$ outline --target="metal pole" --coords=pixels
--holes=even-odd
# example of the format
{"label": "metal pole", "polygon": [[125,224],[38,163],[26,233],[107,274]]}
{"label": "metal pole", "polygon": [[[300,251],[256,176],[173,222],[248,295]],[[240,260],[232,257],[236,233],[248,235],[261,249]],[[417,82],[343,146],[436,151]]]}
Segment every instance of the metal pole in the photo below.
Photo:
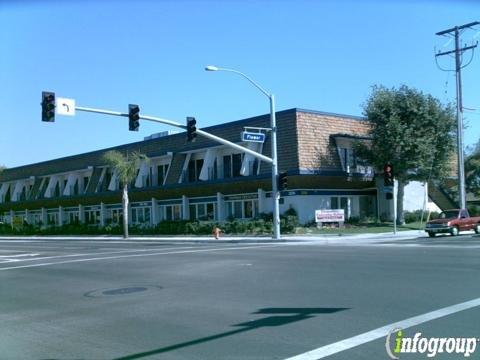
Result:
{"label": "metal pole", "polygon": [[463,110],[462,101],[461,78],[461,67],[460,52],[459,35],[459,31],[458,27],[455,27],[455,51],[456,73],[456,83],[457,105],[457,110],[456,114],[457,120],[457,141],[458,163],[459,189],[460,207],[465,210],[466,207],[465,182],[464,165],[463,142]]}
{"label": "metal pole", "polygon": [[277,130],[276,123],[275,102],[274,95],[270,93],[269,97],[270,101],[270,125],[272,130],[271,133],[271,141],[272,163],[272,188],[273,210],[273,221],[274,239],[277,240],[281,239],[280,224],[279,201],[280,195],[278,191],[278,171],[277,148]]}
{"label": "metal pole", "polygon": [[397,181],[394,180],[393,191],[393,199],[394,213],[394,217],[393,221],[394,225],[394,229],[393,234],[395,235],[397,232],[397,198],[398,192]]}
{"label": "metal pole", "polygon": [[[197,134],[228,146],[240,151],[250,154],[255,157],[259,159],[268,163],[273,163],[272,159],[268,157],[247,148],[234,143],[204,131],[200,129],[197,129]],[[186,130],[186,125],[181,124],[173,121],[156,117],[140,115],[140,119],[149,121],[156,122],[181,128]],[[81,107],[75,107],[76,110],[80,111],[96,113],[118,116],[128,117],[128,114],[119,112],[100,109]]]}
{"label": "metal pole", "polygon": [[273,211],[273,239],[277,240],[281,238],[279,207],[279,196],[277,180],[278,178],[277,146],[276,130],[276,123],[275,104],[274,95],[269,93],[253,80],[242,72],[233,69],[210,66],[206,67],[206,71],[223,71],[235,73],[245,78],[264,94],[264,95],[268,97],[270,102],[270,119],[272,132],[272,136],[271,140],[272,144],[272,157],[271,161],[272,167],[272,197],[273,205],[272,203]]}

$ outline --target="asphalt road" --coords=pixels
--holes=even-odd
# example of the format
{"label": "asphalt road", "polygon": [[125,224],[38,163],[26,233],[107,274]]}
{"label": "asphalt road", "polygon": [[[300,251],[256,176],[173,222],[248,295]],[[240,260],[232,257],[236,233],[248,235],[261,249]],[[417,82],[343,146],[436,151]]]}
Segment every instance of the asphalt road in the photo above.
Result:
{"label": "asphalt road", "polygon": [[[150,241],[74,240],[0,240],[0,359],[287,359],[314,350],[314,359],[327,348],[332,351],[327,359],[387,359],[385,336],[378,337],[367,335],[372,331],[414,317],[420,317],[419,323],[404,330],[409,337],[418,332],[430,337],[480,337],[480,282],[480,236],[465,235],[458,237],[447,236],[366,244],[344,244],[340,245],[305,243],[255,244],[183,244]],[[449,315],[426,320],[421,316],[444,308],[453,309]],[[346,339],[358,339],[358,335],[366,333],[358,345],[343,351]],[[401,359],[427,359],[426,354],[401,354]],[[465,358],[460,354],[447,354],[439,359]],[[473,300],[468,307],[459,310],[453,306]],[[480,343],[478,349],[470,358],[480,358]]]}

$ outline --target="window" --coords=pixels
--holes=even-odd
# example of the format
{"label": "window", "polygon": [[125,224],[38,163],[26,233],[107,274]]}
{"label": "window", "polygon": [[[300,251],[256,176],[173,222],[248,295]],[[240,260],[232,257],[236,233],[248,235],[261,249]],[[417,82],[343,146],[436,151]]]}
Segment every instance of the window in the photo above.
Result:
{"label": "window", "polygon": [[23,186],[22,189],[21,193],[19,195],[19,200],[21,201],[25,201],[26,199],[26,186]]}
{"label": "window", "polygon": [[157,166],[157,182],[158,186],[162,186],[164,184],[167,174],[169,166],[168,164],[164,164],[166,165],[161,165]]}
{"label": "window", "polygon": [[101,189],[102,192],[108,191],[108,187],[111,181],[112,177],[112,170],[111,168],[107,168],[105,175],[105,179],[104,180]]}
{"label": "window", "polygon": [[5,194],[4,198],[4,202],[10,202],[11,200],[11,194],[10,189],[11,191],[11,186],[9,186],[6,191]]}
{"label": "window", "polygon": [[346,219],[348,219],[351,215],[351,198],[347,197],[331,197],[330,202],[330,209],[344,209],[345,220]]}
{"label": "window", "polygon": [[58,212],[47,213],[47,221],[48,225],[52,225],[57,226],[59,223],[59,216]]}
{"label": "window", "polygon": [[199,159],[195,160],[190,160],[188,166],[188,182],[194,182],[198,181],[199,177],[203,164],[204,160],[202,159]]}
{"label": "window", "polygon": [[226,202],[226,213],[227,217],[231,217],[239,219],[248,219],[256,217],[258,214],[258,200],[241,200],[239,201],[232,201]]}
{"label": "window", "polygon": [[85,213],[85,223],[90,225],[99,224],[100,222],[100,210],[86,210]]}
{"label": "window", "polygon": [[110,211],[110,215],[109,217],[111,222],[115,224],[119,224],[123,223],[123,210],[121,209],[111,209]]}
{"label": "window", "polygon": [[359,199],[359,206],[360,218],[363,218],[371,216],[375,216],[375,198],[372,196],[360,196]]}
{"label": "window", "polygon": [[53,196],[54,197],[59,197],[60,195],[60,181],[57,181],[54,189]]}
{"label": "window", "polygon": [[75,182],[74,186],[73,187],[73,195],[78,195],[79,193],[79,187],[78,182],[79,182],[78,178]]}
{"label": "window", "polygon": [[132,208],[132,223],[137,224],[149,224],[151,216],[150,217],[151,211],[150,207],[139,207],[137,208]]}
{"label": "window", "polygon": [[74,211],[69,210],[71,211],[65,211],[65,216],[69,224],[78,224],[79,222],[79,211],[77,210],[78,211],[72,210]]}
{"label": "window", "polygon": [[189,207],[190,220],[214,220],[215,218],[215,203],[200,203],[198,204],[190,204]]}
{"label": "window", "polygon": [[181,220],[182,217],[181,212],[181,205],[179,204],[177,205],[168,205],[164,206],[163,219],[169,221]]}
{"label": "window", "polygon": [[30,216],[31,216],[31,220],[33,225],[40,225],[42,222],[42,217],[41,213],[31,213]]}
{"label": "window", "polygon": [[84,177],[83,180],[83,184],[82,193],[85,193],[87,189],[87,187],[90,179],[87,175],[87,177]]}
{"label": "window", "polygon": [[230,154],[232,155],[227,155],[223,157],[224,165],[224,178],[239,177],[242,164],[242,154]]}
{"label": "window", "polygon": [[351,148],[340,148],[340,154],[342,163],[345,170],[345,171],[349,171],[352,168],[356,166],[356,157],[353,149]]}

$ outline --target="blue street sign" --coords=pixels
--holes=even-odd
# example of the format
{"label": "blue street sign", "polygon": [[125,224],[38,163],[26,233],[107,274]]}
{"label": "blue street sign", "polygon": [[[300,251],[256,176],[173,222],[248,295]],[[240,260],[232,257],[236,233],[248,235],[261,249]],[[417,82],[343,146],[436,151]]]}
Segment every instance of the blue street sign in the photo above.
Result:
{"label": "blue street sign", "polygon": [[265,134],[263,133],[255,133],[243,131],[241,134],[241,140],[244,141],[249,142],[253,142],[264,143],[265,139]]}

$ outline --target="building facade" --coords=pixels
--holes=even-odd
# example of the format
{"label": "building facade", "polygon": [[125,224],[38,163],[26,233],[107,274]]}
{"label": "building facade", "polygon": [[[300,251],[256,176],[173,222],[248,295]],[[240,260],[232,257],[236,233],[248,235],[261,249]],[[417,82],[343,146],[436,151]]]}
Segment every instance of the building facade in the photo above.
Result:
{"label": "building facade", "polygon": [[[262,213],[272,213],[271,182],[271,165],[241,152],[199,136],[195,142],[188,144],[185,132],[160,137],[152,136],[141,141],[111,148],[9,169],[0,174],[0,220],[6,223],[12,222],[14,218],[22,217],[30,224],[54,226],[76,222],[103,226],[121,222],[122,212],[120,187],[115,171],[107,166],[102,157],[108,150],[117,150],[124,153],[137,151],[147,155],[151,161],[140,165],[136,179],[129,192],[130,198],[129,218],[132,224],[151,226],[165,220],[210,220],[223,221],[230,218],[251,219]],[[280,214],[292,207],[296,210],[301,223],[312,222],[316,209],[344,209],[347,218],[359,218],[389,216],[392,211],[392,202],[385,200],[381,181],[376,180],[374,169],[356,157],[353,146],[356,141],[368,141],[369,123],[363,118],[294,108],[277,113],[278,170],[288,172],[288,190],[281,192]],[[203,130],[271,157],[270,135],[267,131],[265,143],[241,142],[240,134],[247,128],[269,128],[269,115],[255,117],[209,127]]]}

